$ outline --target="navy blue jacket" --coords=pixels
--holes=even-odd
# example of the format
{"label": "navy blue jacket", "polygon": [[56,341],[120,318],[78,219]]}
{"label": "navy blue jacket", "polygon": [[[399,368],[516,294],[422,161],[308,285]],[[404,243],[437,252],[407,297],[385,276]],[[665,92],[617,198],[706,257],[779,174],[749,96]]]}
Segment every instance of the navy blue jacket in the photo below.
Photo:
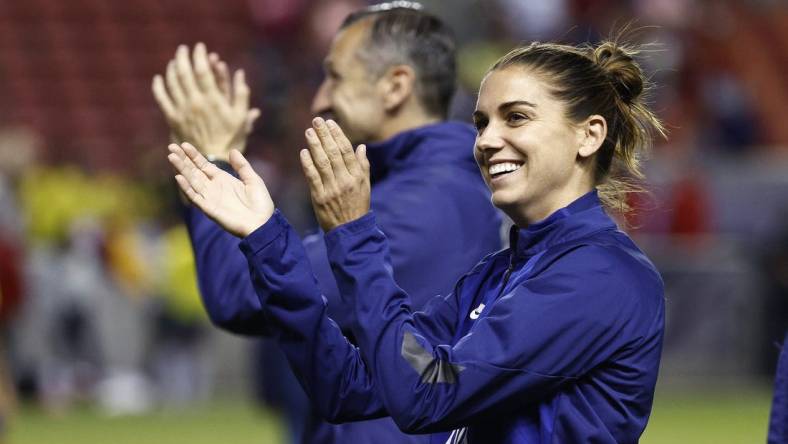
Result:
{"label": "navy blue jacket", "polygon": [[458,281],[449,296],[433,298],[420,313],[407,293],[396,284],[389,263],[390,253],[385,235],[377,229],[373,213],[335,229],[326,236],[330,261],[346,304],[355,307],[357,322],[352,326],[358,346],[351,345],[330,317],[300,241],[279,212],[239,245],[248,259],[254,285],[275,335],[313,402],[325,417],[341,421],[390,415],[402,430],[411,433],[434,433],[432,442],[523,443],[637,443],[650,413],[660,358],[664,325],[663,284],[655,267],[603,211],[593,191],[541,222],[511,233],[512,247],[487,257]]}
{"label": "navy blue jacket", "polygon": [[772,405],[771,410],[768,437],[768,444],[781,444],[788,443],[788,333],[787,333],[780,352],[775,380],[775,385]]}
{"label": "navy blue jacket", "polygon": [[[487,254],[500,248],[500,213],[490,205],[489,192],[483,182],[472,155],[475,132],[469,125],[453,122],[444,122],[404,132],[383,143],[368,145],[367,154],[372,170],[372,191],[371,204],[381,228],[389,238],[391,265],[398,283],[411,294],[413,307],[420,308],[435,295],[448,293],[457,279]],[[270,335],[271,325],[253,288],[245,258],[238,250],[239,239],[224,231],[197,209],[188,208],[185,215],[195,255],[198,279],[204,305],[214,323],[227,330],[245,335]],[[377,442],[419,442],[417,438],[404,435],[389,418],[377,421],[331,426],[324,422],[304,438],[304,442]],[[349,336],[354,322],[354,307],[341,298],[329,265],[322,236],[318,234],[304,239],[304,247],[320,286],[320,292],[327,298],[329,314]]]}

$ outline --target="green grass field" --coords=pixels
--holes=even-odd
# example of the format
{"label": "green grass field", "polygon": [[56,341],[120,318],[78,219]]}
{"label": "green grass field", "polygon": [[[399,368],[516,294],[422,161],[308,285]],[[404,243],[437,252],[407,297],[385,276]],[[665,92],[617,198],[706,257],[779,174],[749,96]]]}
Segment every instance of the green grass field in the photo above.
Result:
{"label": "green grass field", "polygon": [[[11,424],[9,436],[3,444],[83,444],[92,443],[129,444],[151,443],[160,444],[178,443],[193,444],[245,444],[284,443],[284,431],[280,421],[275,415],[261,411],[246,401],[223,401],[176,411],[165,411],[134,417],[107,418],[86,407],[56,417],[28,407],[22,408]],[[704,444],[748,444],[765,442],[770,400],[769,388],[709,391],[658,391],[650,423],[641,441],[645,444],[679,444],[683,443]]]}
{"label": "green grass field", "polygon": [[771,387],[749,388],[697,391],[693,390],[657,392],[650,422],[641,440],[642,444],[761,444],[766,442],[771,398]]}
{"label": "green grass field", "polygon": [[8,439],[1,444],[145,444],[173,444],[177,443],[194,444],[241,444],[284,443],[284,434],[281,422],[274,414],[264,412],[247,401],[223,401],[172,411],[164,411],[138,416],[106,417],[92,409],[84,408],[75,409],[64,415],[53,416],[32,408],[22,408],[10,426]]}

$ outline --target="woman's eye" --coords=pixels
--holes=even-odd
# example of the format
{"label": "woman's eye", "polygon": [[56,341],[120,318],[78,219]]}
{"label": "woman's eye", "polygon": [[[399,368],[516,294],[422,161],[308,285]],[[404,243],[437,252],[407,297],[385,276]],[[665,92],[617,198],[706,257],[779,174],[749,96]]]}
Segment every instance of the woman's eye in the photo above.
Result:
{"label": "woman's eye", "polygon": [[512,113],[507,116],[507,121],[510,123],[521,123],[529,118],[525,115],[520,113]]}
{"label": "woman's eye", "polygon": [[476,127],[477,132],[481,132],[484,128],[485,127],[487,122],[482,120],[475,120],[474,123],[475,129]]}

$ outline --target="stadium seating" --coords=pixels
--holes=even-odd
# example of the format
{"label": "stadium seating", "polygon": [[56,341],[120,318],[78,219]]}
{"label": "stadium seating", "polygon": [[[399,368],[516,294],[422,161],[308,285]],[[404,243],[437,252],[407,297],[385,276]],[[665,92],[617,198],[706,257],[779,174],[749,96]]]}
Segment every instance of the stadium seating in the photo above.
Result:
{"label": "stadium seating", "polygon": [[150,92],[150,82],[153,75],[162,71],[179,43],[193,44],[201,40],[230,60],[246,51],[254,41],[247,3],[243,0],[207,1],[173,1],[137,0],[133,2],[111,2],[100,0],[25,0],[0,2],[0,122],[29,125],[43,134],[55,159],[80,160],[86,167],[124,169],[128,166],[121,154],[166,139],[166,130]]}

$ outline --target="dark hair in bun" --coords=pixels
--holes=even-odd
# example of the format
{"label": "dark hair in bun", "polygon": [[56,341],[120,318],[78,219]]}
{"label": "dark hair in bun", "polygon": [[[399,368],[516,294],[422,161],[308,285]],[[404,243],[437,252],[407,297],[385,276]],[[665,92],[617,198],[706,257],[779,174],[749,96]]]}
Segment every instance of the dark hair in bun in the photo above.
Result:
{"label": "dark hair in bun", "polygon": [[606,75],[622,101],[627,104],[633,103],[640,97],[644,90],[645,84],[644,75],[640,67],[633,57],[637,51],[630,50],[613,42],[607,41],[594,48],[593,53],[593,60]]}

